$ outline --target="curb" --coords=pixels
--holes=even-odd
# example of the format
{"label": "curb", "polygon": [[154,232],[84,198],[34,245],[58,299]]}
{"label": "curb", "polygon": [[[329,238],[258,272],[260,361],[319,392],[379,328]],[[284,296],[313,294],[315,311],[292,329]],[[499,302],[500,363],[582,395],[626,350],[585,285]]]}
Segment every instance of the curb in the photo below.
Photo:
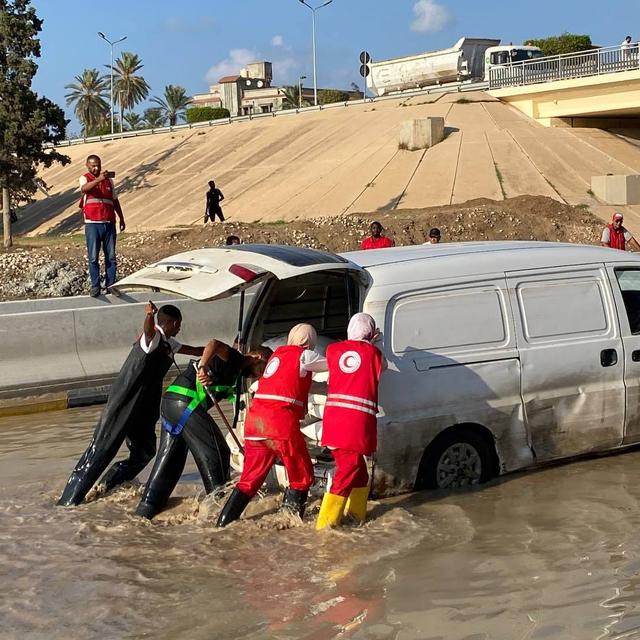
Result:
{"label": "curb", "polygon": [[71,408],[84,407],[106,403],[108,395],[109,386],[71,390],[67,392],[38,397],[9,399],[0,402],[0,418],[65,410]]}

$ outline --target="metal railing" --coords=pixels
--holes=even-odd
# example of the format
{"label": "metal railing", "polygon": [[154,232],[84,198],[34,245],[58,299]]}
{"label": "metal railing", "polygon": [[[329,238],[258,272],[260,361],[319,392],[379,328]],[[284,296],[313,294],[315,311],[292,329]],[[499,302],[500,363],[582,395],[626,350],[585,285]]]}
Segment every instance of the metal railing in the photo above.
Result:
{"label": "metal railing", "polygon": [[[335,108],[341,108],[363,104],[363,99],[314,106],[232,117],[209,121],[150,129],[135,130],[118,133],[65,140],[56,145],[48,144],[46,148],[72,146],[89,143],[101,142],[188,130],[230,125],[231,124],[266,118],[283,117]],[[377,97],[366,97],[366,103],[372,103],[382,101],[422,95],[448,93],[458,93],[472,91],[481,91],[488,88],[488,82],[466,82],[464,83],[451,83],[447,85],[436,85],[415,90],[407,90]]]}
{"label": "metal railing", "polygon": [[640,69],[640,61],[638,43],[632,43],[627,47],[621,46],[604,48],[581,52],[541,58],[501,66],[491,67],[489,75],[489,90],[510,87],[521,86],[607,74]]}

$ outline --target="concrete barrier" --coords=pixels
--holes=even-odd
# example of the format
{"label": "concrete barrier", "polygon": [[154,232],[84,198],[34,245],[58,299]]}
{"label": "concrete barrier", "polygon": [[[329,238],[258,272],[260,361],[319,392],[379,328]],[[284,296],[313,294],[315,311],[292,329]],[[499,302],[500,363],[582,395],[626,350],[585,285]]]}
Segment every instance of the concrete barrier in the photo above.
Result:
{"label": "concrete barrier", "polygon": [[[144,317],[144,306],[150,296],[144,292],[116,298],[109,296],[99,298],[81,297],[0,303],[0,398],[30,396],[84,387],[94,387],[110,384],[120,368],[134,341],[140,334]],[[183,330],[178,337],[185,344],[202,345],[213,337],[229,342],[233,341],[236,334],[239,299],[235,297],[210,303],[201,303],[173,296],[155,294],[151,297],[157,305],[172,303],[181,309],[183,316]],[[188,358],[178,357],[178,364],[187,362]]]}

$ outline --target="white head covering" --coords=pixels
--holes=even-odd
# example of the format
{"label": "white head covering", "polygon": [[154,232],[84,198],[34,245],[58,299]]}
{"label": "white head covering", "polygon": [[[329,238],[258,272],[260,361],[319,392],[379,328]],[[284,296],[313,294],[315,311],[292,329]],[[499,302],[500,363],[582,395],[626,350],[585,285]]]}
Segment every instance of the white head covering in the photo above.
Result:
{"label": "white head covering", "polygon": [[316,331],[312,325],[303,323],[294,326],[289,332],[288,337],[287,344],[293,346],[301,346],[311,350],[315,348],[317,340],[317,335]]}
{"label": "white head covering", "polygon": [[371,341],[375,335],[376,329],[376,325],[374,319],[369,314],[363,313],[356,313],[350,320],[347,331],[347,336],[349,340]]}

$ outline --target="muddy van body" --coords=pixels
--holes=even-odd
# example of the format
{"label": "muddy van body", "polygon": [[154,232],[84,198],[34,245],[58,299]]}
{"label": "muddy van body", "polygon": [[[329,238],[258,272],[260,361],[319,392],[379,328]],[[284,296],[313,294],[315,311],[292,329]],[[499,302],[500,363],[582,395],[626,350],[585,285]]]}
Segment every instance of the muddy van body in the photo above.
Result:
{"label": "muddy van body", "polygon": [[[246,348],[262,344],[278,344],[296,322],[311,322],[318,331],[321,346],[345,338],[348,320],[357,310],[372,314],[383,334],[379,345],[390,365],[381,378],[378,424],[379,445],[374,464],[374,483],[379,494],[394,493],[415,488],[447,488],[476,484],[503,473],[590,453],[613,450],[640,442],[640,258],[625,252],[592,246],[526,242],[484,242],[402,247],[342,254],[271,245],[248,245],[193,251],[163,260],[118,282],[120,290],[145,289],[175,293],[199,300],[216,300],[254,287],[241,332]],[[317,456],[318,468],[324,463],[318,446],[324,391],[318,388],[311,396],[310,418],[303,430]]]}

